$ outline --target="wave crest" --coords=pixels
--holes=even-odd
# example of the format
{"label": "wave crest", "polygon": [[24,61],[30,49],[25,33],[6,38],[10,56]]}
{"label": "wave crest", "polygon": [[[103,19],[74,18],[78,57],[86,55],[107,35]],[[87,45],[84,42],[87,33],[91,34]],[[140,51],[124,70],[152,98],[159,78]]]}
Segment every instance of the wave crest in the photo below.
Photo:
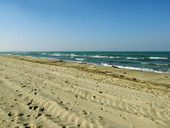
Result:
{"label": "wave crest", "polygon": [[110,66],[113,66],[106,63],[101,63],[101,65],[106,66],[112,67]]}
{"label": "wave crest", "polygon": [[149,59],[169,59],[166,57],[149,57]]}
{"label": "wave crest", "polygon": [[140,59],[140,58],[128,57],[126,58],[129,59]]}

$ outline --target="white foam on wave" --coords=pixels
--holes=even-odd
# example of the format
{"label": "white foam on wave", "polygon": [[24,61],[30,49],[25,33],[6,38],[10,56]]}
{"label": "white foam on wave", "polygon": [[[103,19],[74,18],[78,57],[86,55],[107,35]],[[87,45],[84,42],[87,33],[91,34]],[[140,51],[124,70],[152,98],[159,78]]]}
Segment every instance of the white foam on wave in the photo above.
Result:
{"label": "white foam on wave", "polygon": [[151,59],[169,59],[166,57],[148,57]]}
{"label": "white foam on wave", "polygon": [[71,54],[69,55],[73,57],[75,56],[77,56],[79,55]]}
{"label": "white foam on wave", "polygon": [[113,66],[106,63],[101,63],[101,65],[106,66],[112,67],[110,66]]}
{"label": "white foam on wave", "polygon": [[72,56],[70,57],[76,56],[72,54],[68,54],[58,53],[54,53],[50,55],[55,56]]}
{"label": "white foam on wave", "polygon": [[96,55],[91,57],[98,58],[108,58],[108,56],[104,56]]}
{"label": "white foam on wave", "polygon": [[157,71],[153,69],[145,68],[139,68],[135,67],[123,66],[113,65],[116,67],[126,69],[136,70],[149,72],[153,72],[160,73],[165,73],[161,71]]}
{"label": "white foam on wave", "polygon": [[81,61],[85,59],[82,58],[76,58],[76,60]]}
{"label": "white foam on wave", "polygon": [[132,67],[126,66],[112,65],[105,63],[101,63],[101,65],[110,67],[114,66],[120,68],[134,70],[143,71],[150,72],[161,73],[165,73],[170,74],[170,72],[168,71],[166,72],[154,70],[155,69],[144,68]]}
{"label": "white foam on wave", "polygon": [[121,58],[118,56],[114,56],[116,57],[108,57],[111,58]]}
{"label": "white foam on wave", "polygon": [[41,53],[41,55],[49,55],[49,53]]}
{"label": "white foam on wave", "polygon": [[140,58],[131,57],[127,57],[127,59],[138,59]]}
{"label": "white foam on wave", "polygon": [[140,63],[144,65],[149,65],[151,63],[142,63],[144,62]]}
{"label": "white foam on wave", "polygon": [[157,64],[156,62],[156,65],[161,66],[169,66],[170,64]]}
{"label": "white foam on wave", "polygon": [[50,55],[54,56],[60,56],[62,54],[58,53],[54,53]]}

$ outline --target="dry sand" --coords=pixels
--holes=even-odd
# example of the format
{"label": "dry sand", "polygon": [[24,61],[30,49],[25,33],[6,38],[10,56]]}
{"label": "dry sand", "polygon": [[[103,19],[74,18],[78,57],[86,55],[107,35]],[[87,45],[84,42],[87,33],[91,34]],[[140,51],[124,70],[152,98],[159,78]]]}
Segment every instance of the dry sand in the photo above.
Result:
{"label": "dry sand", "polygon": [[86,128],[170,128],[170,75],[165,74],[151,73],[139,71],[128,70],[111,67],[106,67],[94,65],[74,63],[50,60],[41,59],[30,57],[14,56],[0,55],[0,128],[73,128],[77,127]]}

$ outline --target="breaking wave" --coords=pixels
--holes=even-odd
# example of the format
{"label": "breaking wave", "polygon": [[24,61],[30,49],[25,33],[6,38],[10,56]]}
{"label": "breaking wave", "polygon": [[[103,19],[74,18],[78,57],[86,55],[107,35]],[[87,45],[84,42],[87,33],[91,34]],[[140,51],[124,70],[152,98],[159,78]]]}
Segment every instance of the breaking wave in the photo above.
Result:
{"label": "breaking wave", "polygon": [[148,57],[151,59],[169,59],[166,57]]}

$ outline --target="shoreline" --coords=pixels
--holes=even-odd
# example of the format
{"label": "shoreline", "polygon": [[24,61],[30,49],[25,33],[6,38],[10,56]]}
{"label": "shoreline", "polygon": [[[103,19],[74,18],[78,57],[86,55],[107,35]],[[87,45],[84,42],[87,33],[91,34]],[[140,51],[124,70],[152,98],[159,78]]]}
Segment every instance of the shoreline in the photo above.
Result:
{"label": "shoreline", "polygon": [[[97,55],[83,55],[76,54],[76,52],[71,53],[63,52],[59,53],[47,52],[34,52],[40,55],[38,55],[39,57],[37,58],[46,58],[48,59],[61,60],[56,58],[60,56],[60,55],[67,56],[71,57],[72,58],[64,59],[64,57],[60,58],[63,60],[69,62],[83,63],[85,62],[89,64],[100,65],[104,66],[108,66],[112,67],[112,66],[125,69],[128,69],[140,71],[153,72],[159,73],[170,74],[168,67],[170,66],[168,62],[166,63],[153,62],[151,62],[157,60],[162,59],[168,60],[168,57],[152,57],[152,55],[151,55],[147,57],[132,57],[124,56],[123,59],[126,61],[128,61],[127,63],[137,64],[136,65],[136,66],[129,65],[125,65],[118,62],[119,63],[115,63],[114,61],[111,63],[107,61],[99,62],[97,62],[97,59],[95,62],[91,61],[84,61],[88,58],[88,56],[96,59],[101,58],[99,59],[104,58],[108,59],[111,58],[123,58],[120,56],[118,55],[115,57],[107,55],[98,55],[98,54],[97,52],[93,52],[97,54]],[[145,58],[145,59],[149,59],[149,62],[142,61],[140,60]],[[25,56],[32,57],[36,57],[38,56],[26,55],[27,54],[26,52],[25,55],[23,54]],[[136,62],[130,61],[132,60],[139,60]],[[8,55],[13,55],[12,53],[10,54],[5,54]],[[28,52],[28,54],[31,54],[31,51],[30,53]],[[86,56],[87,58],[83,58]],[[113,61],[111,60],[110,60],[108,61]],[[75,59],[70,59],[73,58]],[[20,54],[19,56],[21,56]],[[130,54],[129,56],[131,56]],[[45,55],[47,56],[44,56]],[[51,56],[48,56],[49,55]]]}
{"label": "shoreline", "polygon": [[[102,73],[108,75],[113,75],[113,77],[115,77],[123,79],[131,80],[136,79],[133,81],[151,82],[149,83],[158,84],[164,85],[170,87],[170,80],[167,78],[170,78],[170,74],[163,73],[151,72],[139,70],[135,70],[131,69],[121,68],[114,66],[107,66],[90,63],[84,62],[77,62],[62,60],[58,59],[44,58],[29,56],[11,55],[3,55],[1,56],[5,56],[18,59],[42,64],[55,65],[56,62],[61,62],[65,63],[66,66],[70,66],[74,65],[74,67],[78,67],[81,66],[87,69],[84,69],[90,71],[94,72],[93,67],[94,66],[97,71],[95,72],[100,73]],[[86,67],[86,65],[88,65],[92,67],[91,69]],[[152,78],[151,77],[147,79],[146,80],[146,76],[150,76],[151,74]],[[102,71],[99,70],[101,69]],[[127,73],[129,72],[130,74]],[[57,64],[56,66],[58,66]],[[100,69],[97,69],[98,68]],[[139,74],[141,75],[138,75]],[[154,78],[155,77],[157,78]]]}
{"label": "shoreline", "polygon": [[0,55],[0,88],[0,127],[4,128],[8,127],[13,128],[29,127],[33,128],[38,127],[62,128],[66,127],[83,128],[129,128],[136,127],[141,128],[145,127],[154,128],[168,128],[170,119],[170,74],[163,74],[125,69],[82,63],[67,62],[60,60],[52,60],[33,57],[18,56],[4,55]]}

